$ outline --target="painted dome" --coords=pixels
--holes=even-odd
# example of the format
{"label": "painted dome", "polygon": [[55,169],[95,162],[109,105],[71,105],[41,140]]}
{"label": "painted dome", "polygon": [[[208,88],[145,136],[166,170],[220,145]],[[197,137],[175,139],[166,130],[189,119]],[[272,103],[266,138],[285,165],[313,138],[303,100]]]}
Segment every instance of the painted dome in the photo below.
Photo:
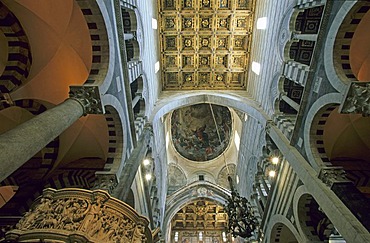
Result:
{"label": "painted dome", "polygon": [[[171,131],[173,144],[178,153],[189,160],[198,161],[207,161],[215,158],[222,154],[229,145],[232,126],[231,114],[228,108],[216,105],[212,105],[212,109],[214,114],[214,119],[213,117],[210,104],[199,104],[178,109],[173,112],[171,118]],[[218,138],[217,130],[218,128],[220,139]],[[217,128],[216,130],[215,120],[217,124]]]}

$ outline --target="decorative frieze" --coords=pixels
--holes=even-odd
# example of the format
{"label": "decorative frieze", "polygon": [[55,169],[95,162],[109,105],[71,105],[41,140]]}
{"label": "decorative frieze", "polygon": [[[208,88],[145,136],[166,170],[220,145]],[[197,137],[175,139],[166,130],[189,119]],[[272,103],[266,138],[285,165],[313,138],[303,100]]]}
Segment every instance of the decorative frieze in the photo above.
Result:
{"label": "decorative frieze", "polygon": [[14,230],[7,232],[5,237],[8,242],[21,242],[41,241],[52,242],[50,241],[72,242],[151,242],[151,233],[148,227],[149,221],[145,218],[137,214],[131,207],[115,198],[110,197],[107,192],[99,190],[93,191],[78,189],[65,189],[57,190],[49,188],[44,190],[43,195],[38,198],[30,209],[19,222]]}

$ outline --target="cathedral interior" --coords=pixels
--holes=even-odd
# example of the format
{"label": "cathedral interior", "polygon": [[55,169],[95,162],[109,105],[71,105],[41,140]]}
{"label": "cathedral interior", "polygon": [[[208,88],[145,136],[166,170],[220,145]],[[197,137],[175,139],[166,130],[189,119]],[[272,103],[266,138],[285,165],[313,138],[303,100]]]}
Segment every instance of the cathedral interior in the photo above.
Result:
{"label": "cathedral interior", "polygon": [[206,243],[237,242],[291,243],[300,242],[364,243],[370,240],[370,33],[366,26],[370,23],[370,1],[366,0],[0,0],[0,242],[127,242]]}

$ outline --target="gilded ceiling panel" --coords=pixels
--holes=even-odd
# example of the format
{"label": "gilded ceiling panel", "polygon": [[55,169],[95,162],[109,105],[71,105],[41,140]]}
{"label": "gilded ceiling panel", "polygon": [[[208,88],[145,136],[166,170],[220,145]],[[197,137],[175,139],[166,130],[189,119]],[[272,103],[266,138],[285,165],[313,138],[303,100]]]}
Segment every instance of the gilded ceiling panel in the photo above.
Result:
{"label": "gilded ceiling panel", "polygon": [[160,0],[159,11],[162,75],[163,90],[191,90],[195,89],[202,90],[207,89],[216,90],[220,89],[243,90],[247,86],[246,74],[248,70],[253,17],[254,0]]}

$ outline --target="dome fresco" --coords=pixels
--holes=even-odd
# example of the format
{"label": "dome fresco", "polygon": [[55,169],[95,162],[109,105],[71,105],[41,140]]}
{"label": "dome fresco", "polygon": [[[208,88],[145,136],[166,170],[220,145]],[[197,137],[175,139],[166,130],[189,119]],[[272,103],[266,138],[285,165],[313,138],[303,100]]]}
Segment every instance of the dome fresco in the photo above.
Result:
{"label": "dome fresco", "polygon": [[[214,114],[215,120],[213,117],[210,104],[199,104],[178,109],[173,112],[171,118],[171,131],[173,144],[178,153],[187,159],[195,161],[207,161],[215,158],[222,154],[229,145],[232,127],[232,123],[231,114],[228,108],[216,105],[212,105],[212,109]],[[221,143],[217,133],[215,122],[216,121],[219,132]]]}

